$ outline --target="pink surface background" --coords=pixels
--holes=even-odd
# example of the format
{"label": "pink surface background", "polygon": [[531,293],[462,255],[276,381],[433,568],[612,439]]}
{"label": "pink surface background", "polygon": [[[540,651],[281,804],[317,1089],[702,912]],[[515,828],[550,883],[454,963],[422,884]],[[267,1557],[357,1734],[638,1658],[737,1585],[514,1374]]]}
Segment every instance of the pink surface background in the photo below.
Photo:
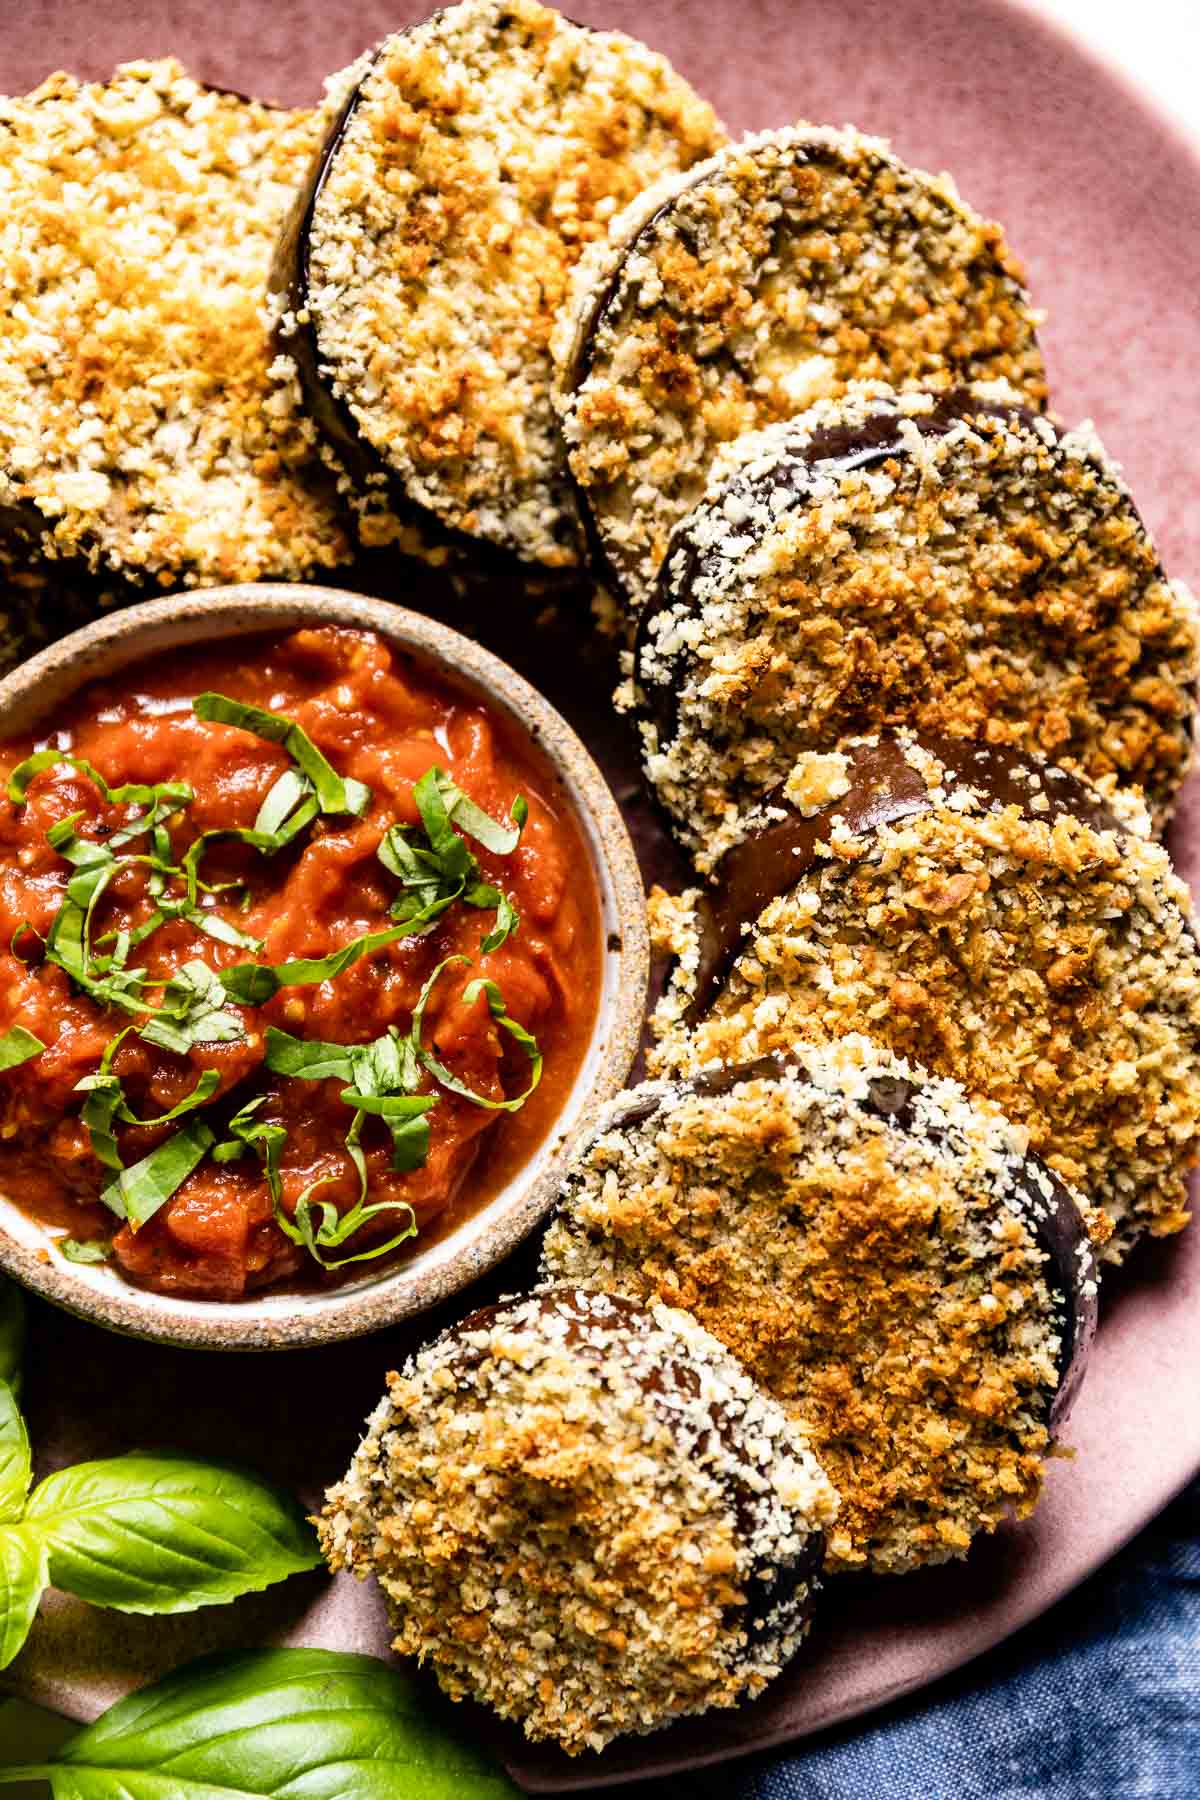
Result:
{"label": "pink surface background", "polygon": [[[965,196],[1005,222],[1049,319],[1044,335],[1056,409],[1071,422],[1090,415],[1121,462],[1171,571],[1200,582],[1200,384],[1192,367],[1200,336],[1200,168],[1185,145],[1123,86],[1022,9],[987,0],[650,0],[638,3],[573,6],[589,23],[622,25],[667,52],[740,131],[805,117],[882,132],[912,161],[953,171]],[[1151,1249],[1110,1290],[1093,1366],[1067,1437],[1078,1458],[1052,1467],[1046,1501],[1033,1521],[976,1548],[967,1565],[889,1584],[844,1582],[830,1589],[808,1653],[753,1707],[696,1722],[576,1764],[497,1733],[514,1773],[534,1792],[617,1781],[792,1738],[897,1697],[981,1651],[1041,1611],[1116,1549],[1200,1466],[1200,1231]],[[208,1358],[124,1343],[41,1308],[33,1318],[29,1399],[33,1436],[45,1467],[150,1441],[248,1459],[314,1498],[347,1461],[360,1422],[407,1343],[401,1334],[289,1358]],[[8,0],[0,51],[0,87],[18,92],[57,66],[101,76],[118,60],[174,52],[208,81],[295,103],[315,98],[322,75],[419,10],[370,0],[154,4],[68,0],[17,7]],[[85,1718],[129,1687],[207,1647],[288,1641],[385,1652],[386,1626],[373,1590],[311,1576],[257,1599],[176,1621],[121,1619],[52,1595],[25,1651],[4,1678],[14,1690]],[[493,609],[480,634],[546,689],[602,758],[654,869],[663,859],[607,705],[607,669],[579,652],[584,630],[572,621],[538,631],[516,595]],[[1174,835],[1184,873],[1200,874],[1200,790],[1193,780]],[[362,569],[362,584],[455,615],[444,598],[379,565]]]}

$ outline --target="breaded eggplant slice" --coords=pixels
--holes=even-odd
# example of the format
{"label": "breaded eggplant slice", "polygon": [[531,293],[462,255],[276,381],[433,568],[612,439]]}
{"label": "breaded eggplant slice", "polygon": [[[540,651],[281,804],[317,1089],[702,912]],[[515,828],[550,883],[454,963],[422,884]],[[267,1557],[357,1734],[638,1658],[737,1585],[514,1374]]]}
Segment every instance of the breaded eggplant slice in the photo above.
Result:
{"label": "breaded eggplant slice", "polygon": [[1195,600],[1181,583],[1170,583],[1119,473],[1089,428],[1059,435],[1049,421],[982,388],[937,397],[855,386],[842,398],[739,440],[719,459],[704,499],[675,532],[654,598],[639,622],[632,695],[646,776],[702,872],[738,837],[741,816],[784,780],[800,753],[832,749],[845,738],[899,726],[1043,752],[1090,777],[1139,787],[1161,827],[1190,762],[1200,629]]}
{"label": "breaded eggplant slice", "polygon": [[331,1490],[318,1530],[331,1566],[378,1577],[397,1633],[393,1648],[431,1663],[447,1694],[480,1700],[572,1753],[756,1694],[797,1649],[806,1631],[835,1495],[800,1431],[708,1332],[683,1313],[610,1295],[557,1287],[474,1313],[393,1374],[345,1479]]}
{"label": "breaded eggplant slice", "polygon": [[881,142],[846,130],[801,126],[745,140],[637,202],[613,228],[611,245],[582,264],[555,345],[560,374],[557,394],[572,473],[609,581],[635,611],[649,598],[673,529],[700,499],[721,445],[840,393],[851,379],[878,379],[898,388],[944,389],[980,380],[1005,379],[1034,407],[1046,398],[1044,370],[1021,274],[998,227],[975,216],[947,181],[907,167]]}
{"label": "breaded eggplant slice", "polygon": [[1098,1275],[1081,1211],[1069,1189],[1028,1151],[1024,1133],[991,1107],[971,1103],[956,1082],[933,1078],[863,1037],[850,1036],[833,1045],[699,1075],[682,1084],[649,1082],[613,1103],[593,1138],[575,1155],[543,1248],[544,1275],[688,1309],[800,1423],[842,1500],[828,1546],[828,1567],[891,1574],[965,1555],[975,1535],[1032,1512],[1041,1492],[1044,1462],[1081,1382],[1096,1322]]}
{"label": "breaded eggplant slice", "polygon": [[406,518],[423,511],[436,532],[461,534],[550,569],[572,567],[579,559],[578,528],[550,397],[549,333],[575,261],[643,188],[710,155],[725,138],[711,110],[662,58],[621,33],[591,31],[530,0],[465,0],[382,42],[316,161],[290,243],[282,345],[295,360],[313,412],[362,495]]}
{"label": "breaded eggplant slice", "polygon": [[349,559],[350,535],[295,384],[276,370],[265,295],[276,237],[325,127],[316,112],[283,110],[203,86],[170,61],[126,64],[105,84],[84,84],[58,73],[27,97],[0,100],[0,532],[13,553],[161,587],[304,577]]}
{"label": "breaded eggplant slice", "polygon": [[659,949],[674,949],[679,961],[655,1017],[655,1072],[731,1063],[860,1031],[991,1103],[1028,1132],[1032,1150],[1107,1216],[1113,1230],[1101,1256],[1118,1263],[1142,1235],[1169,1236],[1188,1223],[1187,1171],[1200,1159],[1200,953],[1188,892],[1162,847],[1124,824],[1086,783],[1024,752],[900,734],[803,757],[752,833],[725,857],[710,895],[656,896],[651,907]]}

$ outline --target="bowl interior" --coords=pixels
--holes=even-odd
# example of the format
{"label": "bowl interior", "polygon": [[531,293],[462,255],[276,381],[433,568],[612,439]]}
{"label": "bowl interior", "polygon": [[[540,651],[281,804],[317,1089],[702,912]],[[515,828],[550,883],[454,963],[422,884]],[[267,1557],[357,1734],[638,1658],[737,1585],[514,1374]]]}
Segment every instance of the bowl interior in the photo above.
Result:
{"label": "bowl interior", "polygon": [[155,1294],[136,1287],[107,1265],[71,1265],[47,1252],[48,1233],[0,1191],[0,1266],[42,1295],[92,1320],[123,1332],[190,1347],[283,1349],[331,1342],[390,1324],[435,1305],[486,1271],[531,1231],[550,1206],[569,1144],[623,1082],[635,1055],[641,1027],[648,967],[642,881],[628,834],[607,783],[570,727],[540,694],[493,654],[439,622],[387,603],[338,590],[264,584],[176,596],[117,613],[56,644],[0,682],[0,740],[48,726],[56,710],[82,686],[168,649],[319,622],[371,629],[423,657],[533,738],[559,784],[589,853],[601,911],[602,978],[590,1043],[561,1112],[529,1161],[481,1208],[467,1215],[395,1267],[351,1279],[328,1293],[270,1293],[236,1302],[212,1302]]}

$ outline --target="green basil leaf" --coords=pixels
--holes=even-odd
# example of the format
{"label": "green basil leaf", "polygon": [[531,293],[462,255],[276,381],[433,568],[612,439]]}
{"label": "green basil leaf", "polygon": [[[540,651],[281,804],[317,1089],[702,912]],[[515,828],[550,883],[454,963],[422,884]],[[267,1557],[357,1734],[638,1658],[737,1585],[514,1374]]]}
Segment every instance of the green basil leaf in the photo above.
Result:
{"label": "green basil leaf", "polygon": [[208,691],[193,701],[193,711],[202,719],[240,727],[265,740],[281,744],[313,786],[322,811],[362,816],[370,804],[370,791],[363,783],[339,777],[324,756],[299,725],[287,717]]}
{"label": "green basil leaf", "polygon": [[19,1399],[22,1383],[22,1366],[25,1337],[25,1303],[22,1290],[14,1283],[0,1276],[0,1379],[8,1384]]}
{"label": "green basil leaf", "polygon": [[43,1777],[50,1782],[54,1800],[401,1800],[520,1800],[519,1792],[469,1737],[451,1736],[425,1694],[398,1669],[366,1656],[320,1650],[251,1651],[202,1659],[117,1703],[43,1764],[0,1771],[0,1782]]}
{"label": "green basil leaf", "polygon": [[353,1081],[354,1073],[350,1057],[351,1046],[317,1040],[302,1040],[274,1027],[269,1027],[266,1034],[264,1062],[267,1070],[291,1077],[310,1080],[339,1079]]}
{"label": "green basil leaf", "polygon": [[13,1388],[6,1382],[0,1382],[0,1523],[20,1519],[25,1509],[32,1468],[29,1439]]}
{"label": "green basil leaf", "polygon": [[364,935],[321,959],[303,959],[276,965],[247,963],[234,965],[220,972],[219,978],[228,996],[241,1004],[262,1005],[271,999],[283,986],[316,984],[336,977],[363,957],[410,934],[404,925],[383,931]]}
{"label": "green basil leaf", "polygon": [[425,1165],[428,1159],[430,1140],[430,1125],[425,1117],[397,1118],[385,1114],[392,1140],[393,1150],[391,1165],[396,1172],[410,1172]]}
{"label": "green basil leaf", "polygon": [[41,1054],[47,1047],[37,1036],[23,1027],[16,1025],[0,1036],[0,1071],[12,1069]]}
{"label": "green basil leaf", "polygon": [[57,1240],[55,1247],[67,1262],[83,1265],[98,1264],[109,1261],[112,1256],[112,1246],[110,1241],[102,1239],[82,1240],[65,1238]]}
{"label": "green basil leaf", "polygon": [[[275,782],[263,801],[252,828],[255,833],[267,837],[275,837],[296,807],[314,793],[312,785],[297,768],[288,768]],[[318,804],[314,804],[310,817],[316,814]]]}
{"label": "green basil leaf", "polygon": [[[50,1583],[47,1552],[40,1540],[23,1525],[0,1526],[0,1669],[8,1667],[24,1645],[34,1620],[44,1590]],[[11,1779],[9,1772],[0,1768],[0,1783]]]}
{"label": "green basil leaf", "polygon": [[117,1179],[102,1190],[100,1198],[119,1217],[127,1219],[135,1229],[145,1224],[177,1190],[197,1166],[214,1142],[214,1133],[206,1123],[194,1119],[138,1162],[124,1169]]}
{"label": "green basil leaf", "polygon": [[78,1464],[45,1478],[30,1497],[23,1524],[46,1546],[52,1583],[93,1604],[143,1614],[179,1613],[235,1599],[320,1564],[319,1549],[300,1505],[280,1489],[239,1468],[175,1455],[136,1452],[124,1456]]}
{"label": "green basil leaf", "polygon": [[361,1093],[351,1087],[343,1091],[340,1097],[349,1106],[368,1115],[402,1120],[421,1116],[436,1104],[437,1097],[433,1095],[412,1096],[406,1095],[378,1095]]}

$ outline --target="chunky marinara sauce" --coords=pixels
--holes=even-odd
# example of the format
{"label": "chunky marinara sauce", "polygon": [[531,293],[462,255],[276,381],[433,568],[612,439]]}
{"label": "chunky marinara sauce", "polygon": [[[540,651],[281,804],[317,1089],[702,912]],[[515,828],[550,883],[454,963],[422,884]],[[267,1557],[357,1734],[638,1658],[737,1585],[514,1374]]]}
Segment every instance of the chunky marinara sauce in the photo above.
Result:
{"label": "chunky marinara sauce", "polygon": [[[76,834],[100,842],[118,832],[136,809],[107,803],[91,779],[63,762],[34,775],[22,806],[0,794],[0,1033],[19,1025],[46,1044],[42,1053],[0,1075],[0,1188],[22,1208],[77,1243],[95,1241],[129,1280],[159,1291],[227,1300],[280,1283],[326,1282],[369,1271],[369,1261],[330,1274],[278,1224],[263,1162],[254,1153],[220,1163],[208,1154],[152,1216],[134,1230],[98,1198],[111,1179],[81,1118],[80,1079],[96,1073],[107,1044],[132,1022],[110,1065],[136,1120],[154,1119],[192,1093],[203,1070],[217,1071],[220,1086],[193,1115],[210,1122],[216,1139],[247,1100],[263,1095],[256,1119],[286,1128],[277,1176],[285,1218],[311,1184],[344,1215],[360,1198],[360,1177],[343,1142],[350,1119],[342,1078],[306,1081],[270,1072],[263,1061],[267,1028],[339,1044],[365,1044],[393,1027],[407,1034],[423,983],[447,956],[469,958],[444,970],[428,996],[421,1039],[461,1084],[492,1100],[521,1094],[530,1080],[529,1054],[493,1017],[483,992],[466,1004],[468,983],[483,975],[500,989],[508,1016],[536,1038],[545,1063],[541,1083],[517,1112],[492,1111],[446,1089],[423,1068],[419,1092],[435,1094],[425,1163],[397,1173],[386,1122],[367,1116],[361,1134],[371,1204],[406,1202],[368,1217],[340,1256],[391,1240],[407,1218],[423,1235],[483,1203],[537,1147],[563,1105],[590,1039],[601,978],[600,904],[582,839],[540,754],[493,711],[370,632],[323,627],[165,656],[82,690],[43,739],[6,743],[0,751],[3,780],[34,750],[51,746],[87,759],[111,785],[186,780],[195,798],[169,826],[176,857],[201,832],[254,825],[263,801],[290,762],[287,750],[238,727],[198,720],[190,702],[207,689],[285,715],[300,725],[339,775],[367,784],[372,798],[362,817],[320,815],[288,846],[266,855],[240,840],[213,840],[203,856],[204,881],[235,884],[208,899],[264,948],[255,954],[216,941],[178,916],[158,927],[127,959],[158,982],[197,958],[215,971],[250,960],[273,965],[324,957],[364,934],[387,929],[399,884],[376,856],[388,825],[420,826],[413,786],[435,764],[494,820],[506,820],[516,795],[528,800],[528,819],[516,849],[503,856],[470,841],[482,878],[512,897],[520,927],[495,951],[480,953],[497,914],[456,902],[422,935],[406,935],[316,985],[285,986],[263,1005],[228,1005],[245,1029],[240,1042],[198,1042],[183,1055],[143,1042],[129,1013],[95,1001],[45,954],[44,944],[73,870],[46,840],[54,824],[80,813]],[[111,946],[113,932],[143,924],[155,907],[145,867],[125,867],[99,901],[92,938]],[[121,1164],[132,1165],[179,1128],[116,1124]]]}

